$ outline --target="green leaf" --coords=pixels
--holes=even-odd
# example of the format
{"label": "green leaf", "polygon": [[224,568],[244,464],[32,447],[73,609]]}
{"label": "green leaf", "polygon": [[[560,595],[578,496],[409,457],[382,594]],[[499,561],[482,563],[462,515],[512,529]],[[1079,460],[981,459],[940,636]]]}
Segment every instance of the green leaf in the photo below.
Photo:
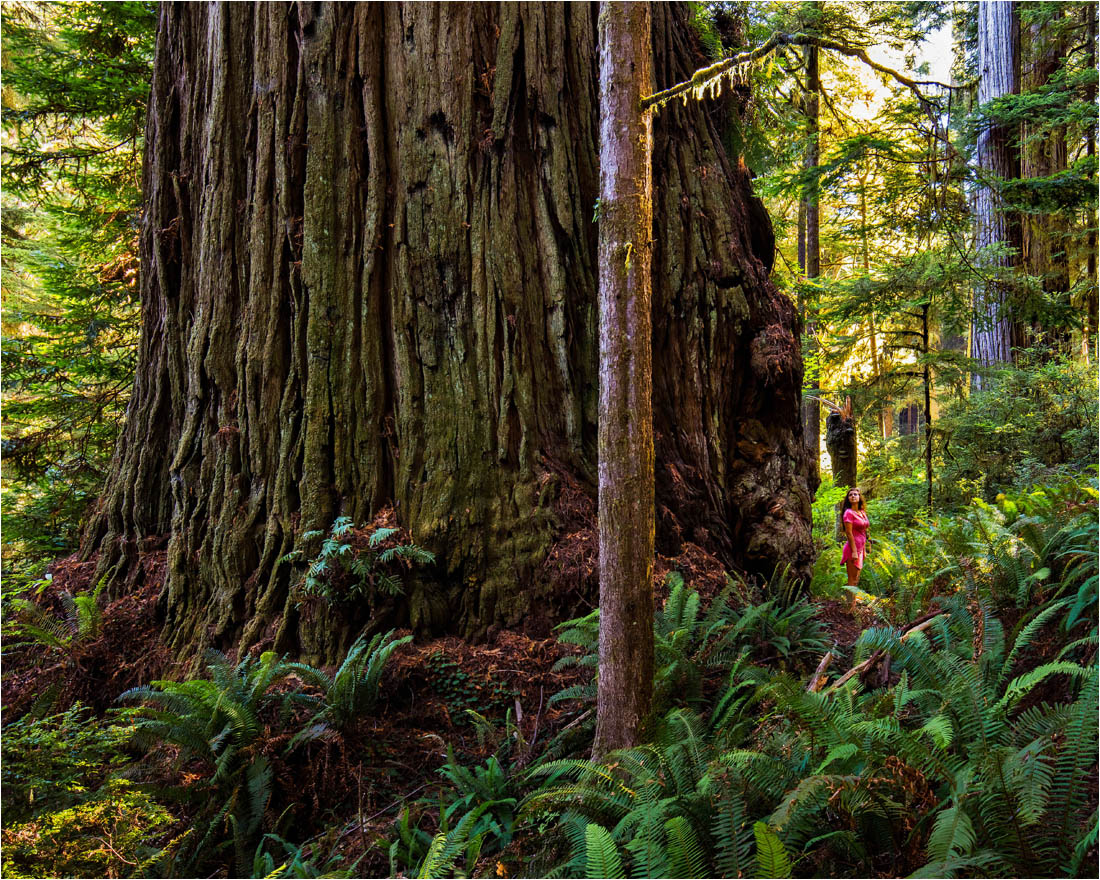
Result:
{"label": "green leaf", "polygon": [[757,875],[762,878],[769,878],[773,880],[777,878],[789,878],[792,874],[792,869],[789,858],[781,840],[766,823],[759,821],[754,824],[754,834],[757,845]]}
{"label": "green leaf", "polygon": [[600,878],[620,878],[624,876],[623,868],[617,847],[609,832],[599,824],[589,823],[585,829],[585,873],[589,880],[600,880]]}

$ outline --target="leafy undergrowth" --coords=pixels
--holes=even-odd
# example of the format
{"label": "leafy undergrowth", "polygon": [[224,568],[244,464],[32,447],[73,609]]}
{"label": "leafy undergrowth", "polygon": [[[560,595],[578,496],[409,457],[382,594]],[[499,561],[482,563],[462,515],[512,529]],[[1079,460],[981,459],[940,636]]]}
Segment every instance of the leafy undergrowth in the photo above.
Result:
{"label": "leafy undergrowth", "polygon": [[[198,676],[172,669],[158,640],[154,609],[163,557],[150,553],[144,585],[125,601],[97,605],[90,563],[62,561],[32,609],[19,609],[5,642],[4,874],[12,877],[90,873],[105,876],[908,876],[1092,876],[1096,855],[1096,488],[1090,477],[1007,497],[882,538],[851,612],[845,599],[801,599],[779,572],[769,585],[726,579],[718,590],[708,562],[666,568],[657,591],[655,707],[647,745],[591,762],[597,612],[562,625],[551,639],[504,631],[480,646],[449,637],[412,645],[400,632],[358,642],[339,669],[317,669],[268,652],[236,659],[211,653]],[[813,675],[826,653],[832,661],[819,680]]]}
{"label": "leafy undergrowth", "polygon": [[3,636],[4,672],[2,683],[4,722],[32,710],[41,715],[52,706],[66,707],[78,702],[103,712],[124,689],[173,672],[171,655],[161,641],[155,605],[165,576],[166,552],[154,551],[141,554],[134,583],[126,595],[108,604],[96,592],[92,582],[98,559],[83,561],[76,554],[51,564],[44,579],[32,587],[31,597],[10,601],[4,609],[5,627]]}

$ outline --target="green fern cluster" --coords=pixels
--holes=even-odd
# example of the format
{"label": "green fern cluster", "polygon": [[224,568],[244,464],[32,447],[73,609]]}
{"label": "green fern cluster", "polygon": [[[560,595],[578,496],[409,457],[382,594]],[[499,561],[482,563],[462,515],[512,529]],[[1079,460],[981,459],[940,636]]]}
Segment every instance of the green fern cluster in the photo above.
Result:
{"label": "green fern cluster", "polygon": [[[480,831],[475,830],[488,808],[478,807],[462,816],[458,824],[449,828],[445,816],[441,822],[441,830],[427,840],[426,850],[419,862],[414,876],[421,878],[464,878],[473,876],[487,833],[484,829]],[[427,837],[426,833],[416,829],[420,835]],[[393,863],[393,851],[391,847],[391,866]],[[407,827],[407,812],[403,817]]]}
{"label": "green fern cluster", "polygon": [[[669,597],[654,618],[655,655],[655,705],[659,711],[676,705],[700,708],[704,702],[704,682],[708,676],[728,674],[735,666],[746,661],[774,662],[784,667],[821,654],[829,645],[824,627],[815,617],[818,607],[792,595],[781,570],[766,590],[776,598],[735,607],[734,598],[745,585],[730,581],[726,589],[705,608],[699,593],[687,587],[678,571],[668,574]],[[599,610],[559,625],[559,642],[580,646],[586,652],[580,655],[568,655],[556,663],[555,670],[575,664],[595,671],[598,661]],[[597,684],[594,680],[565,689],[552,696],[551,703],[574,699],[594,701]]]}
{"label": "green fern cluster", "polygon": [[321,693],[312,722],[292,740],[291,746],[327,735],[330,730],[345,731],[356,721],[371,712],[377,704],[383,672],[390,657],[400,647],[411,642],[412,636],[394,638],[392,630],[384,634],[377,634],[368,642],[365,635],[356,640],[349,650],[344,660],[333,675],[304,663],[285,663],[286,669],[304,682],[317,688]]}
{"label": "green fern cluster", "polygon": [[[239,871],[245,872],[254,859],[257,842],[261,840],[272,792],[272,765],[261,748],[272,727],[285,726],[304,711],[305,723],[289,741],[287,751],[346,728],[376,706],[382,673],[391,654],[412,637],[394,638],[392,631],[367,641],[364,636],[357,640],[333,676],[306,664],[287,661],[268,651],[257,657],[245,656],[236,666],[218,652],[207,653],[207,677],[178,682],[159,681],[124,692],[118,700],[143,704],[129,712],[136,726],[136,741],[149,747],[165,742],[179,747],[181,762],[197,760],[208,769],[208,776],[184,792],[189,799],[206,799],[201,832],[194,835],[184,863],[194,867],[227,845],[233,846]],[[303,690],[301,684],[310,685],[317,693]],[[229,830],[229,840],[224,839],[223,829]]]}
{"label": "green fern cluster", "polygon": [[61,591],[58,596],[62,606],[62,615],[56,616],[29,599],[11,598],[6,611],[4,625],[5,634],[10,640],[5,649],[34,646],[70,656],[79,646],[97,638],[102,633],[103,615],[98,602],[106,584],[105,579],[93,590],[74,594],[67,591]]}
{"label": "green fern cluster", "polygon": [[[355,525],[351,517],[343,516],[335,520],[327,535],[318,529],[303,533],[302,542],[308,542],[324,536],[319,552],[310,562],[298,588],[303,597],[321,597],[329,601],[350,601],[382,595],[395,596],[404,594],[400,576],[385,568],[400,559],[410,564],[430,564],[434,562],[434,554],[414,544],[396,544],[382,549],[382,544],[400,532],[395,528],[377,528],[369,536],[367,549],[357,550],[351,540]],[[301,550],[294,550],[280,558],[280,563],[299,561],[303,555]],[[338,573],[348,574],[347,583],[338,585],[335,578]]]}
{"label": "green fern cluster", "polygon": [[348,878],[357,876],[356,869],[361,857],[348,865],[337,856],[329,856],[322,861],[313,853],[308,853],[305,846],[299,846],[273,833],[267,833],[256,847],[249,877],[271,880],[282,878]]}
{"label": "green fern cluster", "polygon": [[133,712],[139,742],[151,746],[163,741],[180,747],[182,760],[199,760],[210,769],[210,775],[188,794],[209,798],[204,833],[197,835],[190,853],[192,863],[222,847],[219,838],[222,826],[229,826],[239,868],[243,871],[250,862],[256,840],[260,837],[272,789],[272,771],[269,761],[256,747],[264,731],[264,713],[273,706],[284,712],[295,702],[308,702],[310,698],[295,690],[276,692],[273,687],[293,674],[289,664],[284,663],[271,651],[258,658],[247,656],[235,666],[224,655],[212,651],[207,654],[207,669],[211,677],[175,682],[162,680],[124,692],[119,701],[140,701],[143,705]]}
{"label": "green fern cluster", "polygon": [[[945,612],[928,630],[902,638],[899,627],[883,626],[866,630],[856,646],[856,661],[877,650],[888,653],[900,678],[890,686],[864,692],[857,679],[823,693],[808,692],[804,681],[780,670],[751,665],[741,653],[731,666],[728,684],[704,718],[686,707],[673,709],[658,725],[652,744],[610,755],[605,764],[577,759],[547,762],[530,772],[535,788],[522,803],[521,816],[532,822],[557,817],[568,855],[545,869],[552,876],[790,876],[790,871],[835,873],[839,864],[861,874],[1046,876],[1067,871],[1075,875],[1096,843],[1097,818],[1087,781],[1096,764],[1097,666],[1073,657],[1095,657],[1094,643],[1070,642],[1056,658],[1035,667],[1030,659],[1036,638],[1064,615],[1075,597],[1048,602],[1013,635],[1007,637],[991,601],[965,591],[943,600]],[[658,625],[668,636],[696,617],[683,594],[673,593]]]}
{"label": "green fern cluster", "polygon": [[[941,807],[929,827],[914,830],[927,835],[927,876],[946,876],[979,870],[1039,877],[1070,867],[1074,874],[1095,837],[1096,815],[1088,816],[1090,797],[1084,779],[1095,765],[1096,737],[1097,667],[1060,658],[1022,672],[1022,660],[1035,637],[1063,611],[1063,602],[1049,603],[1012,639],[1006,639],[1002,625],[983,601],[974,612],[961,595],[929,638],[920,635],[902,640],[890,630],[868,630],[860,641],[861,650],[888,650],[903,673],[902,681],[887,694],[862,697],[861,706],[877,699],[892,698],[895,710],[867,729],[880,742],[877,751],[891,750],[910,767],[921,770]],[[1069,702],[1047,703],[1027,699],[1039,686],[1072,696]],[[873,754],[875,743],[865,743]]]}
{"label": "green fern cluster", "polygon": [[479,811],[479,818],[471,827],[471,836],[481,834],[493,843],[491,851],[502,849],[510,843],[514,833],[517,807],[519,798],[518,787],[511,771],[496,755],[490,756],[482,765],[468,768],[456,760],[453,748],[448,747],[448,760],[440,770],[440,774],[453,786],[456,796],[443,811],[444,818],[452,823],[475,810]]}
{"label": "green fern cluster", "polygon": [[547,871],[547,876],[626,877],[789,876],[789,858],[773,830],[753,822],[736,778],[721,763],[723,737],[708,729],[698,716],[686,709],[674,709],[659,722],[653,744],[613,753],[605,764],[575,759],[549,762],[531,771],[544,784],[523,801],[523,814],[535,817],[557,814],[570,856]]}
{"label": "green fern cluster", "polygon": [[990,504],[976,498],[963,511],[920,521],[917,526],[876,541],[870,564],[864,569],[861,590],[889,601],[871,604],[886,625],[909,620],[928,609],[937,595],[962,590],[990,602],[995,609],[1023,612],[1020,628],[1052,600],[1071,597],[1061,622],[1067,632],[1082,624],[1095,628],[1100,572],[1100,538],[1096,511],[1098,494],[1094,475],[1002,496]]}
{"label": "green fern cluster", "polygon": [[[413,807],[407,806],[394,826],[394,837],[389,847],[391,874],[412,870],[418,876],[460,876],[471,872],[479,856],[496,854],[510,845],[517,827],[518,809],[523,775],[509,758],[516,754],[527,755],[528,744],[509,711],[501,728],[474,710],[466,710],[474,725],[480,749],[492,743],[496,751],[480,764],[468,766],[459,761],[452,746],[448,746],[448,759],[438,772],[448,782],[434,805],[427,797],[416,804],[418,821],[433,812],[438,816],[438,831],[434,836],[413,822]],[[465,859],[465,868],[458,865],[459,859]]]}

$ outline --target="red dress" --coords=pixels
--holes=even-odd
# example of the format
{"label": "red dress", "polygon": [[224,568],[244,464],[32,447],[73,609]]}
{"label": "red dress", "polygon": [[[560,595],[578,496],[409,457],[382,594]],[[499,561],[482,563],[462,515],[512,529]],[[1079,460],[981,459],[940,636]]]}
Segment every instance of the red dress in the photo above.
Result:
{"label": "red dress", "polygon": [[863,567],[865,554],[865,547],[869,525],[869,519],[865,513],[850,508],[843,513],[843,522],[852,526],[852,540],[843,544],[842,563],[853,561],[858,569]]}

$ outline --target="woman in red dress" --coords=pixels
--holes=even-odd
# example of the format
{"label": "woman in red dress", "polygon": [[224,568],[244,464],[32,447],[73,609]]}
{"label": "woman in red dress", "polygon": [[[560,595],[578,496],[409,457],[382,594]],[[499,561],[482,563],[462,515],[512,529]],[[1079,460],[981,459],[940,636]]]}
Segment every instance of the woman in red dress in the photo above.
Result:
{"label": "woman in red dress", "polygon": [[846,567],[848,580],[847,585],[851,587],[858,586],[865,556],[865,549],[869,524],[861,491],[854,486],[848,492],[842,506],[842,519],[847,541],[843,546],[842,561]]}

